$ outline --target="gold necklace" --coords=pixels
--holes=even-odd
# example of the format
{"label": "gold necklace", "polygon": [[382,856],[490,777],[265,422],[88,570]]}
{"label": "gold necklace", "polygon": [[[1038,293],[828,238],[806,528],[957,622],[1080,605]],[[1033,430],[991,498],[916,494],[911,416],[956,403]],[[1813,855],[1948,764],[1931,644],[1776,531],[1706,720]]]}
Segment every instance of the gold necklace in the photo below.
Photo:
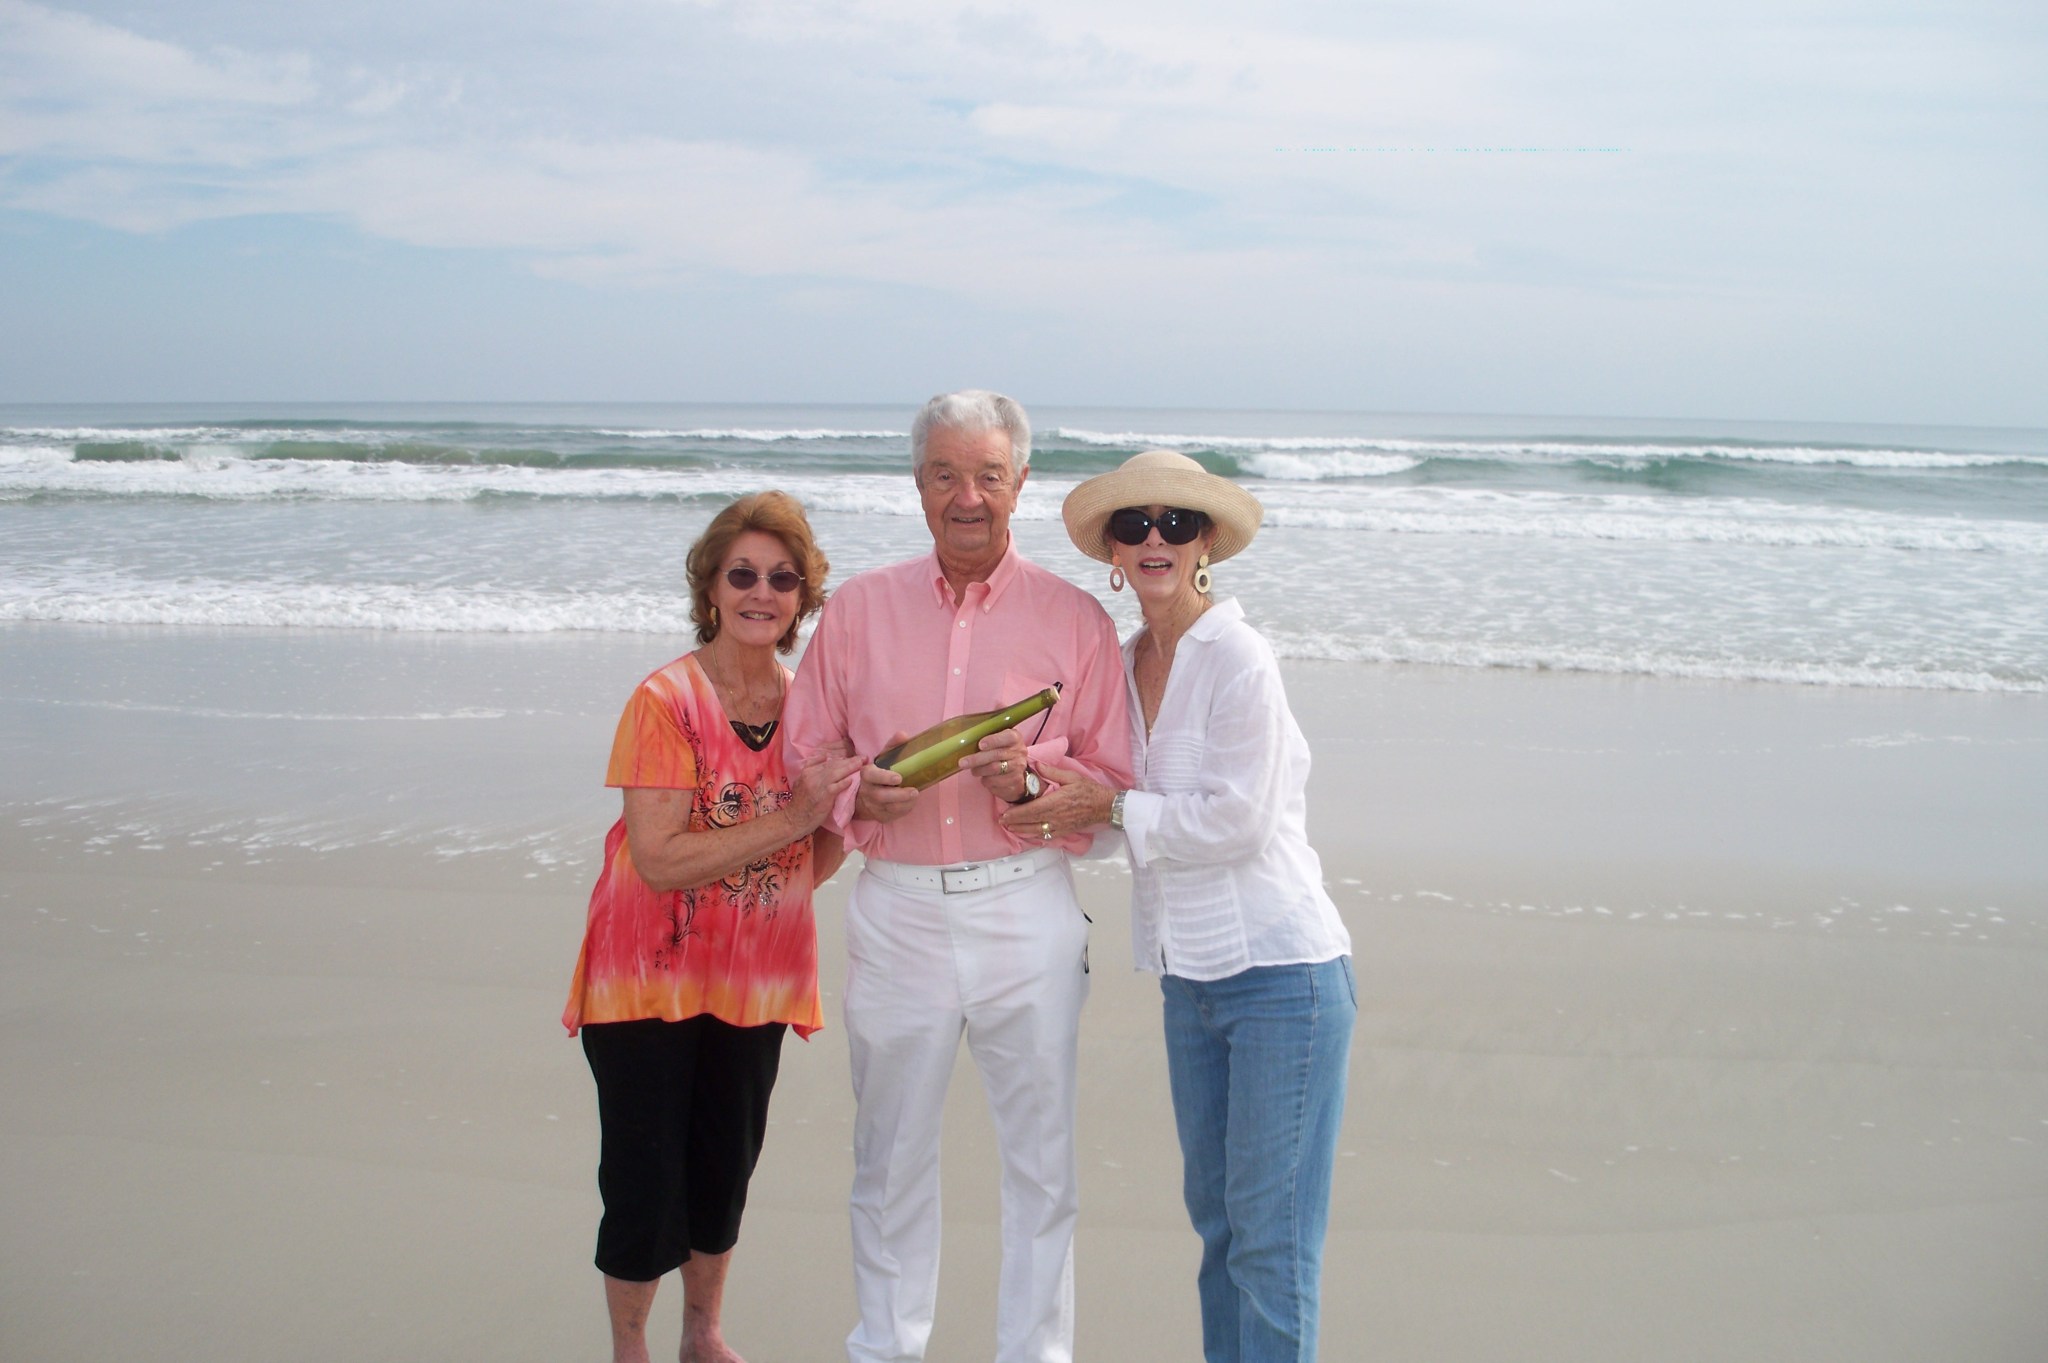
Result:
{"label": "gold necklace", "polygon": [[[736,681],[722,680],[704,652],[699,653],[700,664],[711,682],[730,721],[758,743],[764,743],[776,726],[786,693],[787,677],[779,665],[775,667],[773,692],[744,690]],[[759,723],[749,723],[740,716],[755,714],[764,706],[772,706],[769,718]],[[725,661],[721,657],[719,670],[726,670]]]}

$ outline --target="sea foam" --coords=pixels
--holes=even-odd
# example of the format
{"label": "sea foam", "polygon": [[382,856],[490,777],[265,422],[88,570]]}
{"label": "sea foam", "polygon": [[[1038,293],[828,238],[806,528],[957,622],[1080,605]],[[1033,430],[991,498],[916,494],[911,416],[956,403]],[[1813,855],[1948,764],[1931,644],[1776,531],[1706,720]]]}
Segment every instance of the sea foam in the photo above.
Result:
{"label": "sea foam", "polygon": [[1269,630],[1269,640],[1278,656],[1302,660],[1434,665],[1446,667],[1639,675],[1686,680],[1755,682],[1826,687],[1895,688],[2026,694],[2048,693],[2048,678],[2003,676],[1989,671],[1708,656],[1650,650],[1608,650],[1584,647],[1507,647],[1476,641],[1432,641],[1342,633]]}
{"label": "sea foam", "polygon": [[[1232,456],[1240,468],[1261,477],[1333,477],[1314,461],[1299,466],[1302,472],[1271,472],[1288,464],[1260,466],[1267,456],[1278,453],[1336,452],[1358,455],[1405,456],[1419,463],[1430,459],[1535,462],[1641,463],[1659,461],[1734,461],[1796,465],[1839,465],[1870,469],[1966,469],[2006,465],[2048,467],[2048,453],[1990,453],[1842,446],[1592,440],[1494,440],[1195,434],[1060,428],[1054,434],[1075,444],[1113,448],[1165,448],[1189,451],[1211,451]],[[1356,476],[1378,476],[1384,470],[1367,465]]]}
{"label": "sea foam", "polygon": [[217,581],[157,582],[114,578],[93,589],[77,585],[25,592],[0,583],[0,621],[85,623],[99,625],[154,625],[337,629],[472,633],[547,633],[585,630],[612,633],[675,633],[689,618],[688,596],[644,591],[589,593],[523,591],[483,588],[436,588],[389,584],[257,584]]}

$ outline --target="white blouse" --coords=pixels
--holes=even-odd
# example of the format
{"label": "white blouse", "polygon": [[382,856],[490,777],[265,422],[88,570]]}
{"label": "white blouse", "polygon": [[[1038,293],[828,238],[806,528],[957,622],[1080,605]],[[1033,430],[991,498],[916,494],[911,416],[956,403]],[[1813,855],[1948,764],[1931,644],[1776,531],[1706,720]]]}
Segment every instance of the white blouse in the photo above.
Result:
{"label": "white blouse", "polygon": [[1134,676],[1136,634],[1122,646],[1130,701],[1136,787],[1125,796],[1123,823],[1133,869],[1133,950],[1138,969],[1198,980],[1222,979],[1254,966],[1323,962],[1350,952],[1350,938],[1322,882],[1320,861],[1305,837],[1305,789],[1310,763],[1308,745],[1289,709],[1275,656],[1233,599],[1219,602],[1199,617],[1179,642],[1152,733],[1146,735]]}

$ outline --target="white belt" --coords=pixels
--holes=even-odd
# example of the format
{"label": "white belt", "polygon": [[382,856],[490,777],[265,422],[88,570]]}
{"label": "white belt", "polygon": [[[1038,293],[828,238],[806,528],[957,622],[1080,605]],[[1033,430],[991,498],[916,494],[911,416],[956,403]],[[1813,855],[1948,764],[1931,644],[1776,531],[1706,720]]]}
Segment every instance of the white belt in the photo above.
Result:
{"label": "white belt", "polygon": [[1056,864],[1065,854],[1058,849],[1041,848],[986,862],[939,867],[870,859],[865,862],[865,870],[897,886],[951,894],[980,890],[1030,877]]}

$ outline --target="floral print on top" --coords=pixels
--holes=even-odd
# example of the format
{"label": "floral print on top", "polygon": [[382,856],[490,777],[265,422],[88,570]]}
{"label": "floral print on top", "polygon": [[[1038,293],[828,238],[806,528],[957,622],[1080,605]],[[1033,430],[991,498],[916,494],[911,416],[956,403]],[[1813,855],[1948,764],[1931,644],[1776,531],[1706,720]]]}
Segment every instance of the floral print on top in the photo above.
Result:
{"label": "floral print on top", "polygon": [[[706,1013],[738,1027],[783,1021],[806,1038],[823,1024],[818,984],[810,838],[801,838],[717,881],[691,889],[655,892],[633,867],[622,817],[606,836],[603,866],[591,895],[585,936],[562,1020],[572,1036],[584,1024],[656,1018],[675,1021]],[[779,736],[756,753],[731,728],[711,681],[691,654],[650,675],[631,697],[619,722],[605,784],[691,791],[691,832],[725,828],[785,807],[792,797]]]}

